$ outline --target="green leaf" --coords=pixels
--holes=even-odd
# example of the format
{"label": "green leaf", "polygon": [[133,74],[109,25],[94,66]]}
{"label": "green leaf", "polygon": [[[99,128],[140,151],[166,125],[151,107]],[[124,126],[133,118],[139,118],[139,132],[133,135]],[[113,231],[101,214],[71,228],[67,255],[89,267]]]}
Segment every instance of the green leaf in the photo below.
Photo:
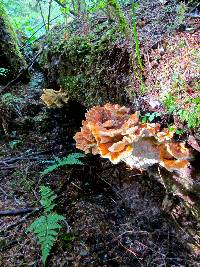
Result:
{"label": "green leaf", "polygon": [[41,196],[40,204],[41,202],[41,204],[44,208],[45,212],[49,212],[52,211],[55,206],[55,203],[54,202],[57,197],[57,195],[48,187],[44,186],[40,186],[40,189],[39,189]]}
{"label": "green leaf", "polygon": [[85,157],[85,155],[81,153],[74,153],[70,154],[66,157],[61,158],[61,159],[57,157],[55,159],[55,163],[52,165],[46,168],[41,174],[43,176],[49,173],[50,173],[60,167],[67,165],[72,165],[76,164],[83,165],[83,163],[78,159]]}
{"label": "green leaf", "polygon": [[43,215],[37,219],[28,227],[27,232],[32,231],[37,237],[41,246],[42,254],[42,261],[44,265],[54,243],[58,235],[58,232],[61,227],[62,229],[62,226],[58,223],[66,218],[56,213],[51,213],[53,214]]}
{"label": "green leaf", "polygon": [[147,116],[144,116],[142,119],[142,123],[146,123],[147,121]]}

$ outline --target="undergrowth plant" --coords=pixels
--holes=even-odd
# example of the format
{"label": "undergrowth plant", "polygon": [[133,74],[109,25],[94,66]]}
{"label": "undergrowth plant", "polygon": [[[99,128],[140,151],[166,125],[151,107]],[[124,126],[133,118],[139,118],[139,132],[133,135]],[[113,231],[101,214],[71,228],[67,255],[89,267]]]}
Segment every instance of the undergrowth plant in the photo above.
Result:
{"label": "undergrowth plant", "polygon": [[116,18],[117,18],[119,22],[119,26],[121,30],[121,31],[125,33],[125,35],[129,36],[130,32],[130,28],[126,18],[122,9],[121,8],[120,3],[119,5],[118,0],[107,0],[107,2],[108,6],[112,7],[112,9]]}
{"label": "undergrowth plant", "polygon": [[6,106],[14,105],[15,104],[19,104],[22,100],[21,98],[17,97],[11,93],[7,93],[3,94],[0,98],[0,103],[5,105]]}
{"label": "undergrowth plant", "polygon": [[[40,186],[39,193],[40,191],[41,198],[40,202],[43,208],[44,212],[41,216],[37,219],[28,227],[27,232],[33,232],[37,237],[41,246],[42,257],[42,261],[44,265],[54,243],[58,235],[59,229],[63,227],[58,223],[65,219],[64,217],[52,211],[56,205],[55,202],[57,196],[49,187],[45,186]],[[84,157],[85,155],[81,153],[72,153],[65,157],[61,158],[55,157],[55,162],[51,165],[46,168],[41,174],[42,176],[50,173],[60,167],[67,165],[72,165],[76,164],[83,165],[83,164],[79,159]]]}
{"label": "undergrowth plant", "polygon": [[155,112],[151,113],[147,113],[143,116],[141,118],[142,123],[151,122],[158,117],[160,117],[162,114],[159,112]]}
{"label": "undergrowth plant", "polygon": [[135,12],[135,4],[134,0],[132,0],[132,15],[133,31],[133,35],[135,44],[135,48],[137,57],[138,63],[140,67],[141,71],[145,70],[144,69],[141,58],[139,47],[139,43],[137,33],[136,19]]}
{"label": "undergrowth plant", "polygon": [[84,164],[78,159],[80,159],[86,156],[85,155],[81,153],[72,153],[65,157],[61,158],[55,157],[55,162],[51,165],[44,169],[44,171],[40,174],[43,176],[63,166],[68,165],[73,165],[77,164],[82,165]]}
{"label": "undergrowth plant", "polygon": [[58,235],[59,231],[62,227],[60,223],[62,221],[65,219],[64,216],[62,216],[54,212],[53,211],[53,210],[55,206],[55,201],[57,197],[57,196],[49,187],[45,186],[40,186],[40,190],[39,190],[41,197],[41,198],[40,202],[42,206],[44,211],[42,215],[38,218],[27,228],[27,232],[33,232],[36,236],[38,239],[39,243],[41,247],[42,259],[42,260],[44,267],[48,256],[50,253],[52,247]]}
{"label": "undergrowth plant", "polygon": [[185,122],[189,129],[190,128],[195,128],[200,126],[200,97],[195,98],[189,97],[186,99],[180,100],[176,98],[176,97],[169,93],[164,97],[163,103],[169,113],[173,114],[177,114],[183,122]]}
{"label": "undergrowth plant", "polygon": [[189,110],[185,109],[179,109],[177,113],[182,121],[186,122],[188,127],[191,128],[199,127],[200,125],[200,98],[195,99],[191,100],[191,103],[195,104],[191,106]]}
{"label": "undergrowth plant", "polygon": [[0,78],[2,76],[6,77],[9,72],[9,69],[4,68],[0,68]]}
{"label": "undergrowth plant", "polygon": [[184,1],[182,2],[177,6],[176,11],[176,16],[174,21],[173,24],[169,25],[169,27],[167,27],[171,30],[175,30],[182,26],[183,25],[186,18],[187,6],[184,2]]}

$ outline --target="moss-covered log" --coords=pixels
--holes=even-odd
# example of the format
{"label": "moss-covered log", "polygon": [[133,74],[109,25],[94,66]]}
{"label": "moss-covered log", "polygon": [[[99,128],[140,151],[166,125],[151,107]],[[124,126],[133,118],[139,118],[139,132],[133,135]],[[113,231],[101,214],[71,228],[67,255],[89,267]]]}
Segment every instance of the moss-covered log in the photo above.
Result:
{"label": "moss-covered log", "polygon": [[[80,23],[77,23],[78,29],[74,31],[74,21],[67,34],[65,29],[56,32],[52,31],[51,35],[45,40],[42,42],[46,42],[48,49],[45,50],[40,61],[42,67],[45,71],[46,75],[47,88],[58,88],[60,87],[68,93],[69,97],[88,107],[99,104],[100,105],[110,102],[122,104],[126,102],[128,95],[127,91],[131,78],[130,53],[130,48],[117,27],[115,23],[109,25],[106,20],[105,22],[95,24],[91,22],[92,31],[85,33],[82,27],[80,27]],[[81,29],[81,32],[77,32]]]}
{"label": "moss-covered log", "polygon": [[0,1],[0,84],[2,84],[13,78],[19,73],[20,69],[26,66],[26,63],[24,58],[22,54],[19,49],[17,37],[14,31],[12,26],[8,15],[4,7],[3,1],[1,0]]}

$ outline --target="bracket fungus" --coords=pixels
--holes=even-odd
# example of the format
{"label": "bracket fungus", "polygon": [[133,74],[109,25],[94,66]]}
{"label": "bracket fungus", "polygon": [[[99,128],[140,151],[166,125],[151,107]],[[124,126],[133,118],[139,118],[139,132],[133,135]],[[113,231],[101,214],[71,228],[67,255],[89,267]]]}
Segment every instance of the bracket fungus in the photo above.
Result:
{"label": "bracket fungus", "polygon": [[130,113],[130,109],[116,104],[111,104],[107,103],[103,107],[97,106],[90,109],[86,114],[86,120],[82,122],[83,125],[80,132],[76,133],[74,137],[77,148],[83,150],[85,153],[100,154],[102,158],[108,158],[112,163],[116,164],[122,161],[124,162],[132,168],[143,170],[157,163],[170,171],[185,169],[189,164],[189,160],[191,156],[189,149],[185,147],[185,143],[177,142],[173,141],[173,137],[175,130],[171,131],[166,128],[161,130],[160,124],[156,123],[140,123],[137,113],[133,114]]}
{"label": "bracket fungus", "polygon": [[61,89],[58,91],[51,89],[43,89],[43,93],[41,97],[42,101],[46,104],[48,108],[59,108],[63,107],[64,103],[67,103],[69,99],[69,98],[66,92],[63,92]]}

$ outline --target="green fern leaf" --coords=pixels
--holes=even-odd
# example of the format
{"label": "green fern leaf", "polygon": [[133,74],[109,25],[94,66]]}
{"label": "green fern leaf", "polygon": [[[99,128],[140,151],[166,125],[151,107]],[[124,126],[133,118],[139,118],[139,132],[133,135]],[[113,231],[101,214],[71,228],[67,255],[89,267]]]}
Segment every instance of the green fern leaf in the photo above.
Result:
{"label": "green fern leaf", "polygon": [[54,243],[57,237],[59,229],[63,228],[62,227],[59,223],[65,219],[64,217],[56,213],[51,213],[55,205],[55,203],[54,202],[57,196],[56,195],[49,187],[44,186],[40,186],[40,187],[39,191],[41,195],[41,199],[40,202],[44,209],[45,213],[46,214],[41,216],[37,219],[27,228],[27,232],[33,232],[37,237],[41,246],[42,256],[42,261],[44,265]]}
{"label": "green fern leaf", "polygon": [[83,163],[78,159],[85,157],[85,155],[81,153],[73,153],[71,154],[70,154],[66,157],[61,158],[61,159],[57,157],[55,159],[55,163],[46,168],[41,174],[43,176],[49,173],[50,173],[60,167],[67,165],[72,165],[76,164],[83,165]]}
{"label": "green fern leaf", "polygon": [[58,233],[59,229],[63,227],[57,222],[59,222],[65,219],[64,217],[55,213],[53,213],[46,216],[42,216],[35,221],[29,226],[27,230],[28,232],[30,231],[34,233],[38,238],[39,242],[41,246],[42,254],[42,261],[44,265],[52,247],[55,240],[56,240]]}
{"label": "green fern leaf", "polygon": [[42,216],[40,217],[33,222],[27,229],[27,232],[31,231],[35,231],[37,228],[39,231],[39,226],[43,225],[44,224],[46,220],[45,216]]}
{"label": "green fern leaf", "polygon": [[40,187],[39,191],[41,195],[41,199],[40,202],[42,206],[43,206],[45,211],[48,212],[52,211],[55,206],[54,200],[57,198],[57,195],[49,188],[45,186],[40,186]]}

